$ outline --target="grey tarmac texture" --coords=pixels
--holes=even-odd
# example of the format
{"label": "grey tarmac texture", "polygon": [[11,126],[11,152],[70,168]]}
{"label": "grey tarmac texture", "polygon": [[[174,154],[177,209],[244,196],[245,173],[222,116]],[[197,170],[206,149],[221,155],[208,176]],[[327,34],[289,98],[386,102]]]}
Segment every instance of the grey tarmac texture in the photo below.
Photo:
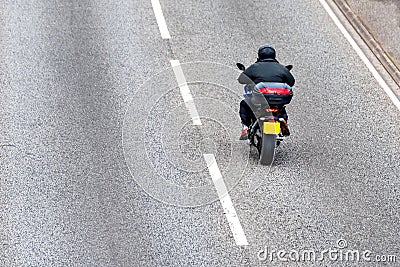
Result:
{"label": "grey tarmac texture", "polygon": [[400,48],[398,44],[400,41],[400,1],[396,0],[383,0],[385,1],[377,0],[346,0],[351,8],[358,16],[384,49],[391,57],[395,64],[400,68]]}
{"label": "grey tarmac texture", "polygon": [[[160,1],[172,38],[170,42],[161,40],[150,1],[20,1],[1,1],[0,76],[0,156],[0,204],[1,266],[310,266],[310,262],[259,262],[256,254],[267,246],[272,249],[312,249],[320,251],[334,247],[338,239],[345,239],[351,249],[370,250],[375,254],[391,254],[400,256],[399,229],[400,114],[316,0],[296,1],[283,0],[240,2],[231,0],[211,1]],[[293,73],[297,79],[294,99],[288,108],[292,136],[278,150],[272,168],[258,166],[253,150],[247,159],[248,147],[232,138],[240,129],[237,109],[242,88],[233,80],[237,72],[233,69],[224,75],[207,64],[182,64],[187,81],[195,82],[201,77],[216,81],[217,86],[200,83],[190,85],[200,116],[209,123],[200,131],[188,126],[178,129],[180,122],[190,121],[183,106],[178,104],[179,93],[169,60],[174,58],[183,62],[206,61],[233,67],[236,62],[252,64],[258,44],[273,43],[281,63],[295,65]],[[170,205],[154,198],[139,182],[144,169],[150,168],[158,177],[181,186],[212,185],[204,174],[208,171],[198,158],[206,151],[214,151],[222,173],[230,173],[229,147],[235,147],[232,157],[243,163],[243,169],[224,177],[231,186],[230,194],[250,245],[243,249],[236,246],[219,201],[193,207]],[[146,88],[160,72],[171,73],[158,88]],[[170,163],[186,165],[190,161],[195,163],[193,177],[184,169],[173,169]],[[360,266],[356,263],[325,260],[323,266]],[[175,150],[174,134],[182,135],[182,144]],[[213,123],[219,123],[224,128],[210,133]],[[213,108],[208,104],[214,101],[221,104]],[[164,192],[154,183],[154,192]],[[170,113],[170,106],[175,107],[176,115]],[[208,135],[212,137],[208,142],[201,142]],[[131,151],[123,150],[128,143]]]}

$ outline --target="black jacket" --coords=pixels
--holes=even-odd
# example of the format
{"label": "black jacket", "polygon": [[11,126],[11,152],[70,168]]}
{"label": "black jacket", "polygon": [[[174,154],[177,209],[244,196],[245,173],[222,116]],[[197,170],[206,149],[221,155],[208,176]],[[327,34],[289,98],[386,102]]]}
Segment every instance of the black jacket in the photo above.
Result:
{"label": "black jacket", "polygon": [[266,60],[262,60],[257,62],[253,64],[244,71],[238,78],[239,83],[244,84],[250,84],[253,82],[256,84],[262,82],[275,82],[286,83],[290,86],[293,86],[295,83],[295,79],[287,68],[279,63],[273,59],[268,59]]}

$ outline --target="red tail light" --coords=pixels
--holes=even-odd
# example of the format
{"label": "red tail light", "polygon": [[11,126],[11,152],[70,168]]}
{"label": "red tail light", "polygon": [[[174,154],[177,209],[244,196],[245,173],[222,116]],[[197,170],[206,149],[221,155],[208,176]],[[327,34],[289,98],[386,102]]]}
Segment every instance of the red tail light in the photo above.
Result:
{"label": "red tail light", "polygon": [[266,112],[270,112],[274,113],[278,112],[278,108],[268,108],[267,107]]}
{"label": "red tail light", "polygon": [[263,94],[271,94],[284,95],[288,95],[292,93],[291,90],[284,88],[260,88],[258,91]]}

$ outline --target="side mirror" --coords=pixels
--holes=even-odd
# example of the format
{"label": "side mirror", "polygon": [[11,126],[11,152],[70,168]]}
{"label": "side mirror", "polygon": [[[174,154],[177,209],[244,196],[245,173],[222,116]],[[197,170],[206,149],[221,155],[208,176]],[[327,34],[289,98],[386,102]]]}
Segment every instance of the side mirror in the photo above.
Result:
{"label": "side mirror", "polygon": [[236,63],[236,65],[240,71],[241,70],[244,71],[246,69],[244,65],[241,63]]}
{"label": "side mirror", "polygon": [[293,67],[293,65],[288,65],[286,66],[285,67],[290,71]]}

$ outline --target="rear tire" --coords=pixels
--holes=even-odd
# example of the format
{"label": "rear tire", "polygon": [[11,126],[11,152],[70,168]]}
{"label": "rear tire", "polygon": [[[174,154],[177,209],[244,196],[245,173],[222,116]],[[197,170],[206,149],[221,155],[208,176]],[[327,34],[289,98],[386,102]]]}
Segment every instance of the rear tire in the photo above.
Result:
{"label": "rear tire", "polygon": [[263,134],[262,137],[262,141],[260,153],[260,164],[263,165],[268,165],[272,164],[274,157],[276,141],[276,135],[272,134]]}

